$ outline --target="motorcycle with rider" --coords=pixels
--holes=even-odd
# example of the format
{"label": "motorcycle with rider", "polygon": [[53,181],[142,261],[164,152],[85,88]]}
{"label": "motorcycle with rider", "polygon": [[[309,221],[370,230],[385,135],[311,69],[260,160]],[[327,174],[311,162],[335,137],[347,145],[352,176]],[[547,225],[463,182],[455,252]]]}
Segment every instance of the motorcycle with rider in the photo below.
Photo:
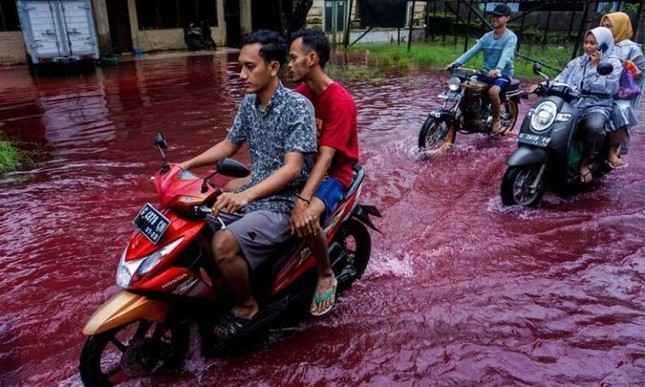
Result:
{"label": "motorcycle with rider", "polygon": [[[117,285],[123,288],[95,312],[82,331],[88,337],[82,350],[79,368],[85,385],[112,385],[131,378],[180,368],[188,350],[189,328],[196,325],[202,339],[202,353],[214,355],[239,346],[278,318],[313,299],[317,273],[317,260],[305,242],[291,234],[289,222],[294,203],[308,177],[317,148],[316,125],[313,107],[306,97],[283,86],[279,78],[286,57],[288,44],[282,35],[274,31],[258,30],[244,35],[238,59],[241,68],[239,76],[246,93],[226,137],[200,154],[179,164],[167,163],[164,151],[169,148],[161,133],[155,134],[155,145],[162,155],[162,166],[153,178],[159,197],[159,206],[146,203],[134,220],[135,230],[121,257],[117,271]],[[331,269],[337,281],[332,294],[348,287],[361,276],[369,260],[372,242],[367,228],[375,228],[369,216],[381,216],[376,208],[361,204],[359,199],[365,171],[355,164],[348,173],[349,185],[323,226]],[[216,173],[237,178],[250,177],[234,190],[225,190],[210,179]],[[251,171],[229,159],[244,146],[251,158]],[[215,172],[201,179],[191,169],[217,164]]]}
{"label": "motorcycle with rider", "polygon": [[[210,241],[214,232],[227,226],[219,216],[211,217],[213,205],[224,192],[221,186],[211,180],[215,174],[238,178],[248,176],[249,170],[239,162],[226,158],[218,163],[215,172],[203,178],[166,160],[164,152],[168,147],[163,135],[156,133],[155,144],[162,156],[162,164],[153,179],[159,198],[159,205],[145,204],[133,222],[135,229],[121,256],[116,275],[116,283],[121,289],[95,311],[82,330],[87,337],[81,353],[79,368],[83,384],[90,386],[108,386],[149,375],[180,370],[187,356],[191,327],[195,327],[201,339],[201,353],[206,356],[218,356],[244,344],[247,340],[289,312],[306,309],[315,287],[317,262],[304,242],[295,235],[280,245],[274,259],[267,261],[250,272],[252,291],[262,306],[262,314],[243,333],[228,340],[219,340],[212,336],[213,327],[231,307],[232,292],[223,279],[221,272],[211,259]],[[369,261],[371,250],[371,238],[367,228],[376,229],[369,216],[381,216],[375,207],[362,204],[359,199],[365,170],[357,163],[351,185],[340,203],[324,225],[332,270],[337,278],[339,291],[349,288],[363,273]]]}
{"label": "motorcycle with rider", "polygon": [[[457,132],[468,133],[484,133],[490,135],[502,136],[512,130],[517,120],[520,91],[520,81],[512,79],[514,68],[514,59],[517,37],[507,26],[512,11],[507,4],[497,4],[493,10],[488,12],[492,30],[482,36],[476,44],[451,64],[444,68],[451,71],[452,76],[448,82],[449,91],[442,93],[439,97],[444,100],[442,108],[430,112],[419,133],[418,145],[421,151],[432,154],[449,148],[454,142]],[[478,72],[471,69],[460,68],[481,51],[484,57],[484,67]]]}
{"label": "motorcycle with rider", "polygon": [[534,64],[534,72],[545,79],[531,91],[543,98],[527,112],[522,124],[518,140],[518,147],[507,160],[507,167],[501,183],[501,197],[504,205],[536,206],[547,188],[562,192],[574,190],[587,186],[592,180],[613,170],[604,159],[609,147],[607,132],[611,130],[609,118],[613,104],[613,96],[618,90],[622,67],[620,62],[612,53],[613,39],[610,31],[603,27],[597,27],[586,33],[584,45],[585,54],[571,61],[562,73],[552,80],[542,72],[539,64]]}

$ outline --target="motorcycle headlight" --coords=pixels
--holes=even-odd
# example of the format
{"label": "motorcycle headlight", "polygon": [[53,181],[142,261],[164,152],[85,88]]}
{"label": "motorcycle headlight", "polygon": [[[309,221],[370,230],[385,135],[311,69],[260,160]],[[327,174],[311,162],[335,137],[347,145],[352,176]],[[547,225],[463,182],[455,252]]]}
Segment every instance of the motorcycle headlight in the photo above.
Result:
{"label": "motorcycle headlight", "polygon": [[460,90],[461,86],[461,82],[459,78],[457,77],[451,77],[448,82],[448,84],[449,90],[455,92]]}
{"label": "motorcycle headlight", "polygon": [[148,256],[133,261],[125,262],[127,247],[123,253],[118,268],[117,267],[116,282],[117,286],[125,289],[129,288],[132,278],[135,274],[139,277],[147,273],[175,248],[183,241],[184,237],[181,237]]}
{"label": "motorcycle headlight", "polygon": [[557,107],[555,103],[551,101],[546,101],[538,105],[532,115],[531,120],[531,127],[534,131],[539,132],[543,131],[549,128],[554,122],[556,118],[557,114]]}

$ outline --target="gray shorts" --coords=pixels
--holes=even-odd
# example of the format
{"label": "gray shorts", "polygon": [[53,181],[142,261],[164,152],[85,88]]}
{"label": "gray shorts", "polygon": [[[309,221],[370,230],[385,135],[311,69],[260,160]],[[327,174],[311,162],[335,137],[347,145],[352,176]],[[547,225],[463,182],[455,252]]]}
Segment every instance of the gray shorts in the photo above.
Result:
{"label": "gray shorts", "polygon": [[[255,269],[262,263],[276,254],[278,246],[290,237],[290,215],[283,213],[279,213],[268,211],[261,210],[243,214],[230,214],[221,212],[220,217],[226,225],[226,229],[230,230],[236,239],[251,270]],[[209,217],[209,224],[219,230],[219,222],[211,217]]]}

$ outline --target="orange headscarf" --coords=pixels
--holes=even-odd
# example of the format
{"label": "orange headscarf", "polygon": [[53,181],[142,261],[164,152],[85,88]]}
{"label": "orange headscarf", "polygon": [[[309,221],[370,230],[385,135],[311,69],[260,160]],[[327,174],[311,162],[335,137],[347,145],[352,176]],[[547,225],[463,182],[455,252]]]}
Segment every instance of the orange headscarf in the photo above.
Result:
{"label": "orange headscarf", "polygon": [[629,39],[632,37],[633,33],[630,17],[625,13],[621,12],[612,12],[614,13],[609,13],[603,16],[600,21],[601,27],[608,18],[612,25],[611,30],[614,37],[614,42],[617,43],[625,39]]}

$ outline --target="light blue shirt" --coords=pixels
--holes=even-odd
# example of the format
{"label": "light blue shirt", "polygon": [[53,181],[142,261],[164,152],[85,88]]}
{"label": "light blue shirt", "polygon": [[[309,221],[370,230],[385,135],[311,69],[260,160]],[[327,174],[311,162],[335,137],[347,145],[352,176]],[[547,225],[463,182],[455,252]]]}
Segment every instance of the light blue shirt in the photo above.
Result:
{"label": "light blue shirt", "polygon": [[501,37],[497,38],[494,37],[494,31],[488,32],[479,39],[476,44],[455,61],[453,64],[464,65],[477,54],[482,51],[484,52],[484,66],[483,70],[487,71],[495,69],[499,71],[502,76],[512,77],[514,70],[514,58],[517,41],[517,36],[511,31],[507,29]]}

